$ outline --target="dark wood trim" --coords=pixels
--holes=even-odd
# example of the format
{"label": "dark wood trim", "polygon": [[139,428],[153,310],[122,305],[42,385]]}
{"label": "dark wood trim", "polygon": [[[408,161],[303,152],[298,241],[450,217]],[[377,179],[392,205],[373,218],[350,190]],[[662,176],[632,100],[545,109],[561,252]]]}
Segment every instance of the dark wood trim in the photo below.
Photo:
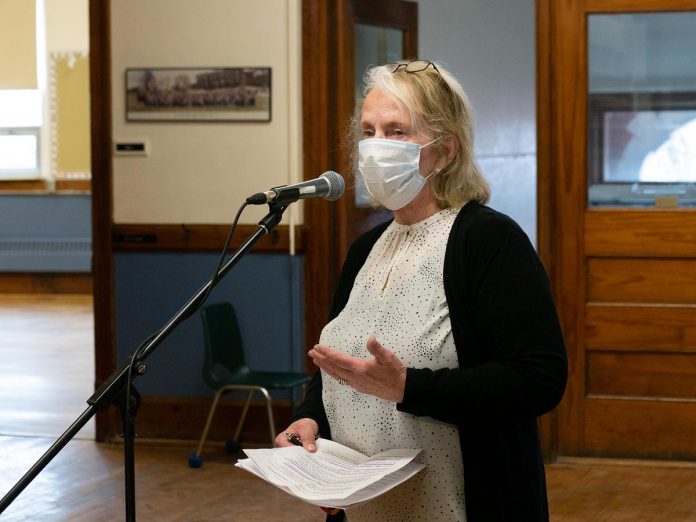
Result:
{"label": "dark wood trim", "polygon": [[563,212],[557,209],[551,217],[554,221],[555,264],[553,285],[568,351],[569,365],[569,384],[559,410],[559,453],[576,454],[583,446],[586,432],[584,410],[585,398],[584,317],[585,310],[584,265],[584,253],[581,239],[584,235],[584,217],[587,195],[586,159],[587,45],[586,20],[580,0],[561,4],[550,2],[551,25],[550,38],[551,60],[550,91],[550,170],[555,179],[552,197],[556,205],[563,205]]}
{"label": "dark wood trim", "polygon": [[91,179],[60,179],[55,181],[55,190],[58,192],[85,192],[90,193],[92,186]]}
{"label": "dark wood trim", "polygon": [[[312,179],[322,172],[335,169],[335,152],[340,148],[333,111],[335,106],[336,70],[342,59],[336,52],[336,13],[342,6],[320,0],[303,0],[302,11],[302,74],[304,179]],[[319,199],[310,199],[305,202],[304,213],[304,222],[307,229],[304,288],[305,316],[305,339],[309,344],[318,340],[326,320],[337,277],[340,260],[337,254],[336,219],[336,205]],[[308,358],[306,363],[308,370],[314,366]]]}
{"label": "dark wood trim", "polygon": [[[110,0],[89,0],[90,49],[90,86],[92,203],[94,302],[95,346],[95,383],[102,384],[112,372],[116,365],[113,252],[111,240],[112,210],[112,164],[111,160],[112,120],[110,29]],[[101,441],[115,437],[120,431],[118,416],[114,407],[96,415],[96,438]]]}
{"label": "dark wood trim", "polygon": [[613,0],[609,1],[605,0],[584,0],[584,10],[588,13],[620,13],[643,12],[658,12],[681,11],[693,11],[694,7],[692,0]]}
{"label": "dark wood trim", "polygon": [[[550,11],[549,0],[536,0],[536,52],[537,74],[536,90],[537,102],[537,225],[538,251],[551,281],[554,281],[555,242],[553,241],[554,233],[555,199],[553,198],[554,188],[550,167],[550,120],[551,116],[550,109],[551,96],[550,89]],[[555,461],[558,454],[558,412],[555,410],[539,419],[539,426],[543,453],[546,461]]]}
{"label": "dark wood trim", "polygon": [[[112,228],[112,236],[114,251],[211,251],[220,252],[224,245],[230,229],[230,225],[198,224],[114,224]],[[288,253],[290,246],[289,226],[285,225],[280,225],[267,236],[263,237],[253,248],[251,252],[278,253]],[[239,225],[232,240],[231,248],[236,248],[257,230],[257,225]],[[303,248],[303,226],[295,226],[295,243],[296,251],[301,253]]]}
{"label": "dark wood trim", "polygon": [[71,180],[56,180],[55,183],[54,191],[49,190],[49,183],[45,180],[0,180],[0,193],[5,192],[38,193],[36,194],[67,193],[73,193],[77,192],[84,193],[89,193],[91,190],[91,182],[89,179]]}
{"label": "dark wood trim", "polygon": [[[213,398],[171,397],[144,397],[138,412],[137,431],[139,439],[178,439],[195,441],[200,438]],[[234,398],[227,399],[223,398],[218,405],[207,440],[227,440],[232,439],[243,405],[243,400]],[[270,446],[270,434],[265,401],[252,401],[240,439],[246,443]],[[291,415],[291,406],[288,400],[277,400],[272,403],[276,430],[281,429],[290,423]]]}
{"label": "dark wood trim", "polygon": [[[418,3],[406,0],[392,0],[384,2],[377,2],[370,0],[354,0],[353,18],[350,25],[351,29],[355,23],[385,27],[401,30],[403,34],[403,54],[405,59],[418,59]],[[351,52],[353,42],[351,38]]]}
{"label": "dark wood trim", "polygon": [[537,151],[537,226],[538,253],[550,278],[553,282],[555,244],[553,240],[554,192],[554,180],[551,170],[551,97],[550,84],[551,80],[550,61],[551,50],[550,31],[550,0],[536,0],[536,85]]}
{"label": "dark wood trim", "polygon": [[[352,57],[340,60],[340,66],[334,66],[335,84],[334,90],[336,98],[334,106],[334,131],[343,136],[350,132],[350,121],[354,113],[355,101],[355,66],[353,57],[355,53],[354,12],[358,4],[365,3],[358,0],[340,0],[338,11],[333,19],[335,39],[335,56]],[[351,219],[356,211],[354,201],[355,193],[351,186],[355,184],[349,181],[346,193],[335,203],[336,220],[333,234],[336,239],[336,264],[335,269],[338,273],[352,241],[356,235],[355,230],[357,223]],[[346,150],[345,144],[339,143],[334,156],[336,168],[345,174],[349,180],[353,179],[350,152]]]}
{"label": "dark wood trim", "polygon": [[[414,37],[416,41],[416,46],[408,48],[408,51],[417,52],[417,28],[418,4],[411,1],[399,0],[394,1],[378,2],[371,0],[355,0],[354,5],[354,23],[359,23],[384,27],[389,27],[400,30],[408,34],[409,42]],[[408,53],[406,47],[404,47],[404,54],[408,57],[415,58],[417,55]]]}
{"label": "dark wood trim", "polygon": [[46,180],[40,179],[42,180],[0,180],[0,192],[30,192],[45,193],[48,186]]}
{"label": "dark wood trim", "polygon": [[87,273],[25,273],[4,273],[0,274],[0,293],[37,294],[92,294],[93,290],[93,282],[92,275]]}

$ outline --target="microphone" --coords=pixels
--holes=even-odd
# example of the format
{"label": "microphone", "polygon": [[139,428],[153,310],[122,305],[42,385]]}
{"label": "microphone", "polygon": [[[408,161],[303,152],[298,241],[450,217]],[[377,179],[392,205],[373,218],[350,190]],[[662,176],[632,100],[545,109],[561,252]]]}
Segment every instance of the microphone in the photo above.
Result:
{"label": "microphone", "polygon": [[345,190],[345,183],[343,177],[339,174],[333,171],[326,171],[318,178],[291,185],[281,186],[272,188],[268,191],[256,193],[246,199],[247,204],[259,205],[268,203],[287,204],[293,203],[299,199],[318,198],[322,198],[332,201],[339,199]]}

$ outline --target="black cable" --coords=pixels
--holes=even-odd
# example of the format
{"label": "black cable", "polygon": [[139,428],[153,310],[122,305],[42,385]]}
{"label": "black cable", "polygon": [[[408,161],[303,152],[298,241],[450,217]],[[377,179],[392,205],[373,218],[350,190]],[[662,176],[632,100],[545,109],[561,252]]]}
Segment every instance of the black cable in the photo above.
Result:
{"label": "black cable", "polygon": [[213,273],[210,279],[210,283],[205,293],[201,298],[195,309],[191,311],[188,317],[198,310],[208,298],[213,288],[217,283],[219,279],[219,272],[223,265],[225,260],[225,256],[228,249],[237,226],[237,224],[241,214],[248,204],[244,202],[238,211],[235,217],[231,228],[226,239],[218,264]]}
{"label": "black cable", "polygon": [[[213,288],[220,279],[219,272],[224,263],[226,254],[237,226],[240,217],[247,204],[245,201],[238,210],[226,239],[217,265],[209,281],[206,291],[196,304],[182,320],[186,319],[199,309],[208,298]],[[152,339],[161,333],[161,329],[153,333],[143,340],[135,351],[128,366],[127,376],[125,385],[126,389],[125,402],[123,413],[125,422],[129,422],[132,375],[133,365],[140,359],[141,353]]]}

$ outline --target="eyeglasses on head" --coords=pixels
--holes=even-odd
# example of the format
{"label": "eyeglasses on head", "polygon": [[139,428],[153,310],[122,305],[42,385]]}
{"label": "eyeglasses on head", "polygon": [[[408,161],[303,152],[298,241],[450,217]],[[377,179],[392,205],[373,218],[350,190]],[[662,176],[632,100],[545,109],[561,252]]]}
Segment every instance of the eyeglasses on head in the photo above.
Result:
{"label": "eyeglasses on head", "polygon": [[439,73],[439,71],[436,66],[432,61],[426,60],[415,60],[408,62],[400,62],[389,64],[387,65],[391,67],[391,72],[396,73],[403,69],[407,73],[416,73],[421,72],[425,70],[431,66]]}

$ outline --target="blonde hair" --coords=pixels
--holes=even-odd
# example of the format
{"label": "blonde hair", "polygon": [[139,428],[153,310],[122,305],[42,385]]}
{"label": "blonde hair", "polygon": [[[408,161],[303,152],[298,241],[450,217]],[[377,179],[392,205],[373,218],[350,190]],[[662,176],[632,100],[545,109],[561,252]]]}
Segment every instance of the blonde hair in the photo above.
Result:
{"label": "blonde hair", "polygon": [[[474,160],[473,125],[469,101],[460,83],[439,62],[417,72],[406,72],[405,67],[401,67],[394,73],[395,64],[370,67],[363,77],[363,95],[367,96],[373,89],[377,89],[394,100],[410,117],[413,130],[417,132],[426,131],[435,142],[430,145],[443,158],[448,157],[444,138],[450,136],[455,139],[456,149],[453,159],[428,181],[439,208],[457,208],[472,200],[485,204],[490,196],[490,186],[484,178]],[[360,105],[353,119],[352,147],[355,153],[360,134]]]}

